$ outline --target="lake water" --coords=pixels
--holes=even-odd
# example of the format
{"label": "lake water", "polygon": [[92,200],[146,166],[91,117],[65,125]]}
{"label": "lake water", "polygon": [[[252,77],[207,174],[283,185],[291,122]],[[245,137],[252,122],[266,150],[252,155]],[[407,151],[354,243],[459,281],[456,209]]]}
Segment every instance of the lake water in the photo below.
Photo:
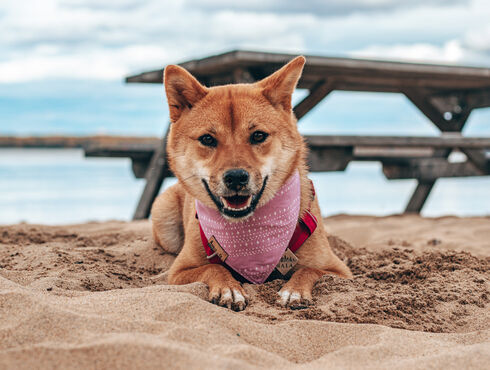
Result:
{"label": "lake water", "polygon": [[[24,221],[32,223],[53,224],[63,224],[112,219],[123,220],[130,220],[144,185],[144,180],[134,179],[129,159],[115,159],[85,158],[81,149],[0,149],[0,225]],[[402,212],[415,184],[414,180],[403,180],[389,181],[383,177],[380,165],[367,163],[354,163],[344,172],[316,173],[311,175],[315,185],[324,215],[343,213],[384,215]],[[448,179],[439,180],[426,204],[423,214],[429,216],[436,216],[448,214],[465,215],[482,215],[490,213],[490,178]],[[174,183],[175,179],[167,179],[164,187]]]}

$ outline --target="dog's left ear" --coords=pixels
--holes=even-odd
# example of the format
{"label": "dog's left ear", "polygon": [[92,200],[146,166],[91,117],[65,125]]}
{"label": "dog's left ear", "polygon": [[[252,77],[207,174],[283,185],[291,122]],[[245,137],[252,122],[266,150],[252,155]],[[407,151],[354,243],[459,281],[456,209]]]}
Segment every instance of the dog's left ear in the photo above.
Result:
{"label": "dog's left ear", "polygon": [[257,83],[263,89],[262,93],[274,106],[282,108],[287,111],[292,111],[292,105],[291,101],[294,90],[301,75],[306,59],[302,56],[298,56],[291,61],[276,72]]}
{"label": "dog's left ear", "polygon": [[180,117],[185,110],[189,110],[204,97],[205,97],[208,91],[207,88],[200,84],[196,78],[191,75],[188,71],[181,67],[176,65],[168,65],[164,71],[164,84],[169,107],[170,119],[172,123],[175,123]]}

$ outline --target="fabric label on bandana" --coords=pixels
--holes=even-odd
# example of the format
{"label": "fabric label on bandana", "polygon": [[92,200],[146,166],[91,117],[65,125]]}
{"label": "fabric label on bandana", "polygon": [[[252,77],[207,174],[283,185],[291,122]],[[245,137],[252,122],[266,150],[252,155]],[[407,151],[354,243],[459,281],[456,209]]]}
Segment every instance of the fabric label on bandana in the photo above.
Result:
{"label": "fabric label on bandana", "polygon": [[218,242],[214,236],[212,236],[208,241],[208,245],[213,252],[215,252],[222,262],[225,262],[228,256],[228,255],[221,246]]}
{"label": "fabric label on bandana", "polygon": [[196,209],[201,227],[208,241],[213,237],[227,255],[226,264],[249,281],[256,284],[260,284],[264,282],[277,265],[287,248],[298,221],[300,205],[300,174],[296,171],[283,185],[272,199],[264,205],[256,209],[253,215],[242,221],[229,221],[216,209],[207,206],[196,200]]}
{"label": "fabric label on bandana", "polygon": [[297,263],[298,261],[298,257],[296,257],[294,253],[288,248],[287,248],[276,267],[276,268],[282,275],[286,275]]}

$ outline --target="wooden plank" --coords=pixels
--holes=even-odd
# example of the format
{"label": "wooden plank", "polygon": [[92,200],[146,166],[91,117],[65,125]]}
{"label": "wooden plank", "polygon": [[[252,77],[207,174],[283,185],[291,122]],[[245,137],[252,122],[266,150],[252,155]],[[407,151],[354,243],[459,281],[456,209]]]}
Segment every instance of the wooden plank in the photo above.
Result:
{"label": "wooden plank", "polygon": [[481,108],[490,107],[490,89],[482,89],[480,90],[474,90],[466,93],[466,100],[468,104],[469,107],[473,109],[477,108]]}
{"label": "wooden plank", "polygon": [[125,82],[128,83],[163,83],[163,69],[153,71],[145,72],[133,76],[129,76],[125,78]]}
{"label": "wooden plank", "polygon": [[331,79],[326,80],[321,80],[316,83],[310,91],[309,95],[296,105],[293,110],[295,115],[298,120],[302,118],[305,115],[319,103],[332,91],[333,91],[335,82]]}
{"label": "wooden plank", "polygon": [[490,138],[473,137],[453,136],[447,135],[430,137],[406,136],[361,136],[339,135],[304,135],[305,139],[310,147],[352,146],[375,147],[416,147],[443,148],[490,148]]}
{"label": "wooden plank", "polygon": [[91,144],[84,146],[85,157],[111,157],[122,158],[127,157],[138,160],[150,160],[156,148],[161,141],[160,140],[156,143],[147,143],[115,144],[105,145],[95,144]]}
{"label": "wooden plank", "polygon": [[[373,80],[383,76],[389,80],[391,85],[396,80],[404,79],[415,80],[422,86],[441,88],[450,88],[457,89],[463,86],[468,89],[490,87],[490,69],[483,68],[398,62],[375,60],[344,58],[335,58],[320,56],[306,56],[307,62],[303,74],[306,80],[308,76],[316,76],[315,80],[335,75],[354,76],[364,76]],[[230,74],[235,68],[240,67],[248,69],[254,69],[259,74],[264,76],[294,58],[297,54],[282,54],[235,50],[222,54],[180,63],[184,67],[199,78],[205,78],[211,75]],[[126,78],[128,82],[146,82],[162,83],[162,77],[163,69],[146,72]],[[301,80],[298,88],[311,88],[311,85],[305,86]]]}
{"label": "wooden plank", "polygon": [[159,142],[159,138],[153,137],[142,137],[110,136],[99,135],[95,136],[82,136],[78,137],[60,136],[21,137],[13,136],[0,136],[0,148],[82,148],[90,146],[116,146],[146,144],[154,144]]}
{"label": "wooden plank", "polygon": [[311,172],[338,171],[344,171],[348,164],[353,158],[352,152],[352,148],[348,147],[344,147],[342,148],[333,148],[321,150],[310,150],[308,158],[308,165]]}
{"label": "wooden plank", "polygon": [[355,146],[353,152],[355,160],[379,161],[380,159],[395,158],[424,158],[431,157],[435,150],[431,147],[404,147],[392,146],[388,147],[374,146]]}
{"label": "wooden plank", "polygon": [[[472,163],[468,162],[449,163],[445,158],[425,158],[427,159],[416,160],[412,160],[410,165],[402,166],[390,164],[383,164],[383,172],[387,179],[410,179],[415,178],[423,182],[429,182],[437,180],[438,178],[457,177],[464,177],[481,176],[482,174]],[[490,176],[490,171],[485,174]]]}
{"label": "wooden plank", "polygon": [[[344,73],[340,74],[329,72],[328,76],[338,81],[335,88],[339,90],[354,91],[379,92],[390,92],[403,93],[404,88],[408,87],[417,89],[424,88],[436,92],[452,92],[456,88],[463,91],[472,91],[476,89],[488,88],[487,84],[483,83],[481,87],[473,81],[460,81],[456,87],[454,80],[446,78],[419,79],[412,76],[406,77],[396,77],[381,75],[379,76],[370,74],[366,75],[356,75]],[[325,77],[325,73],[317,76],[305,76],[306,81],[301,81],[298,87],[303,88],[308,79],[319,78]]]}

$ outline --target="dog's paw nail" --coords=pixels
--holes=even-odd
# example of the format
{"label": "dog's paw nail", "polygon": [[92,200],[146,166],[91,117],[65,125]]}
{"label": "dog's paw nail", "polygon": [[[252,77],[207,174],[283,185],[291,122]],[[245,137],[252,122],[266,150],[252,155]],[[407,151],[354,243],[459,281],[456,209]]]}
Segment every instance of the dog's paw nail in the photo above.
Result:
{"label": "dog's paw nail", "polygon": [[247,302],[247,297],[244,296],[239,290],[235,289],[233,289],[233,293],[234,299],[233,309],[236,311],[241,311],[245,309]]}
{"label": "dog's paw nail", "polygon": [[297,292],[292,292],[289,298],[290,305],[292,303],[299,302],[301,299],[301,294]]}
{"label": "dog's paw nail", "polygon": [[287,290],[283,290],[283,291],[278,292],[279,296],[279,298],[277,301],[277,303],[281,306],[286,307],[289,301],[291,293]]}
{"label": "dog's paw nail", "polygon": [[290,301],[289,306],[290,309],[295,310],[299,310],[307,308],[309,305],[309,301],[304,299],[298,299],[300,300],[296,300]]}
{"label": "dog's paw nail", "polygon": [[221,290],[221,294],[214,294],[210,296],[210,301],[213,303],[226,308],[231,309],[235,311],[241,311],[245,309],[247,305],[248,297],[238,289],[225,288]]}
{"label": "dog's paw nail", "polygon": [[219,289],[214,289],[210,291],[208,300],[212,303],[215,304],[219,304],[220,300],[221,294]]}
{"label": "dog's paw nail", "polygon": [[244,310],[246,306],[245,302],[236,302],[235,304],[234,302],[232,309],[235,311],[240,312],[238,311],[242,311]]}
{"label": "dog's paw nail", "polygon": [[283,307],[289,307],[292,309],[302,309],[307,307],[310,303],[309,299],[305,299],[299,292],[295,291],[290,292],[289,290],[284,290],[279,292],[278,291],[279,297],[277,301],[278,304]]}
{"label": "dog's paw nail", "polygon": [[234,301],[238,303],[239,302],[241,302],[246,303],[247,299],[239,290],[235,289],[233,289],[233,291]]}
{"label": "dog's paw nail", "polygon": [[231,290],[227,288],[222,290],[221,298],[219,301],[219,305],[224,307],[231,308],[231,306],[233,299]]}

